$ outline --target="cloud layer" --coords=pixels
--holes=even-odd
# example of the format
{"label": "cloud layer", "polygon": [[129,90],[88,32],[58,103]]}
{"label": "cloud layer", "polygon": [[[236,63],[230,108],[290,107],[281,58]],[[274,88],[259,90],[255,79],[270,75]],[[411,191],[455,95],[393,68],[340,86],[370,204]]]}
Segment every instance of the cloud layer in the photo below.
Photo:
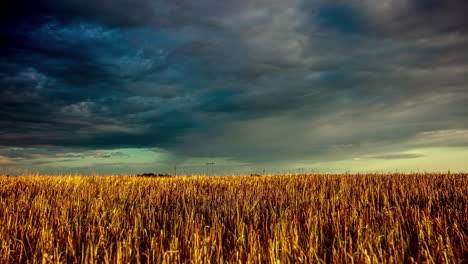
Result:
{"label": "cloud layer", "polygon": [[[12,148],[38,148],[53,153],[84,152],[102,149],[131,148],[159,148],[182,160],[202,157],[223,158],[255,164],[305,161],[309,162],[338,161],[363,156],[387,157],[414,148],[467,146],[468,105],[468,4],[462,0],[404,1],[400,0],[370,1],[243,0],[239,1],[130,0],[106,1],[44,0],[31,3],[21,0],[2,5],[0,80],[0,144],[6,153]],[[1,164],[12,164],[11,156],[1,156]],[[403,155],[398,158],[415,158]]]}

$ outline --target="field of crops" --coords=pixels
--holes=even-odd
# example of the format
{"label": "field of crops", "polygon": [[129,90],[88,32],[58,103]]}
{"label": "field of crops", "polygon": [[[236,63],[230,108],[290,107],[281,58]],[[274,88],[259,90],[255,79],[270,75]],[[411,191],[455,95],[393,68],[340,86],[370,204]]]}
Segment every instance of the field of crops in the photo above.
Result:
{"label": "field of crops", "polygon": [[0,263],[247,263],[439,263],[468,263],[468,174],[390,174],[385,175],[295,175],[273,176],[179,177],[152,178],[123,176],[93,177],[24,176],[12,177],[0,176]]}

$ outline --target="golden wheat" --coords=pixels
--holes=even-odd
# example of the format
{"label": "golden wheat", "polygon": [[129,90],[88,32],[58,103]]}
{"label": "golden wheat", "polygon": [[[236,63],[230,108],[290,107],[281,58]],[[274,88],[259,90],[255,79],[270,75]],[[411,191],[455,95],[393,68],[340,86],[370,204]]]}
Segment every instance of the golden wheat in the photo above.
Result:
{"label": "golden wheat", "polygon": [[468,176],[464,174],[395,174],[375,175],[292,175],[251,177],[247,176],[152,178],[113,176],[102,177],[38,176],[0,177],[0,263],[235,263],[435,263],[466,263],[468,259],[467,237],[468,229]]}

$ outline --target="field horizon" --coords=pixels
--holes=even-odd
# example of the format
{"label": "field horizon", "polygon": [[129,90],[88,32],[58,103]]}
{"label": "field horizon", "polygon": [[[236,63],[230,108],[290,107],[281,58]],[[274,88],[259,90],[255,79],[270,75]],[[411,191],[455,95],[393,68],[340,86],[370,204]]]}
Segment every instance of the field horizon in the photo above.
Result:
{"label": "field horizon", "polygon": [[364,171],[323,172],[303,172],[290,170],[283,172],[263,173],[259,172],[247,173],[190,173],[182,173],[154,172],[132,173],[106,173],[92,172],[88,173],[74,172],[49,173],[29,171],[24,173],[0,173],[0,177],[130,177],[153,178],[161,178],[168,177],[172,178],[189,177],[256,177],[283,176],[342,176],[353,175],[358,176],[373,175],[377,176],[390,175],[404,175],[408,176],[415,175],[468,175],[468,172],[455,170],[441,170],[427,171],[423,170],[407,171],[392,170]]}

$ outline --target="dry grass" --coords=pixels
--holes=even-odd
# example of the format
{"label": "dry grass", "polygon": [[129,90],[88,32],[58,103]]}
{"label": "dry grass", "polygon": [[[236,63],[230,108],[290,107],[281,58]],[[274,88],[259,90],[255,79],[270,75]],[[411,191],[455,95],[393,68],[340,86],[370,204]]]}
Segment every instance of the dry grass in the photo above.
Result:
{"label": "dry grass", "polygon": [[41,176],[0,177],[0,263],[198,263],[323,263],[412,263],[466,263],[468,259],[467,237],[468,231],[468,174],[417,174],[407,175],[394,174],[390,175],[298,175],[251,177],[197,177],[175,178],[99,177],[63,177]]}

